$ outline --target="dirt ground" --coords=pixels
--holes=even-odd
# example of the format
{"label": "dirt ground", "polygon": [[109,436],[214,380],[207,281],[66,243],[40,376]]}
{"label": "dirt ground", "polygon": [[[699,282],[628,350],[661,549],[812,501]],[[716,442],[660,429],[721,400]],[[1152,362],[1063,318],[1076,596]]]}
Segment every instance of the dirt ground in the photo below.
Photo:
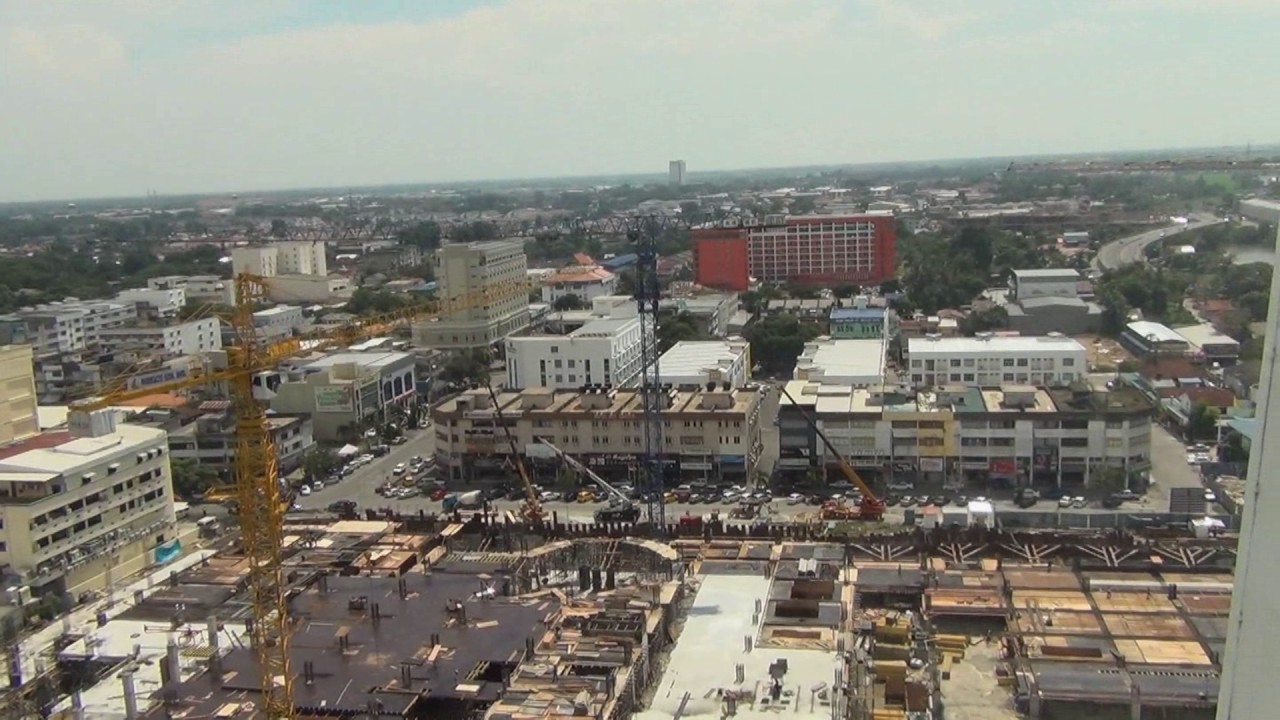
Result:
{"label": "dirt ground", "polygon": [[1096,368],[1103,367],[1107,370],[1112,370],[1122,362],[1133,359],[1131,354],[1127,351],[1115,340],[1097,335],[1085,335],[1073,336],[1087,349],[1090,371],[1097,371]]}
{"label": "dirt ground", "polygon": [[945,715],[948,720],[1015,720],[1020,717],[1014,709],[1012,693],[1009,689],[998,686],[994,671],[999,662],[999,644],[994,641],[990,644],[977,643],[966,650],[964,659],[952,667],[950,679],[942,681],[942,696],[945,709]]}

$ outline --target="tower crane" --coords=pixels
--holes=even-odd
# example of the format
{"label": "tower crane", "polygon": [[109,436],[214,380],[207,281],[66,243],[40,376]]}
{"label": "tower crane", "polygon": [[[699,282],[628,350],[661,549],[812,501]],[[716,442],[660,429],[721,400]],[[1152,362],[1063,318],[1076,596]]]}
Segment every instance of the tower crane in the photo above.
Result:
{"label": "tower crane", "polygon": [[272,720],[296,718],[292,697],[293,675],[289,665],[290,624],[282,565],[283,505],[278,501],[279,485],[278,456],[270,433],[266,411],[253,395],[253,374],[275,368],[280,362],[303,352],[344,347],[366,338],[388,333],[412,320],[428,320],[470,307],[488,305],[530,290],[527,278],[493,285],[482,292],[442,301],[431,306],[409,308],[335,328],[273,342],[262,342],[253,321],[254,304],[265,299],[270,278],[249,274],[235,276],[236,302],[229,321],[235,341],[229,349],[226,369],[197,372],[181,380],[130,390],[129,377],[121,378],[100,397],[75,404],[73,411],[90,412],[150,394],[173,391],[220,381],[229,383],[236,419],[236,444],[235,472],[240,526],[249,567],[248,580],[252,608],[251,645],[257,657],[262,701],[258,716]]}
{"label": "tower crane", "polygon": [[658,273],[658,242],[669,232],[687,230],[701,225],[706,218],[692,218],[684,215],[636,214],[593,219],[573,218],[536,226],[526,222],[481,222],[440,227],[444,236],[463,233],[477,225],[493,228],[495,237],[526,236],[541,240],[563,232],[591,235],[622,235],[631,242],[637,254],[635,292],[634,296],[641,319],[641,393],[644,422],[643,481],[642,486],[648,505],[648,518],[657,532],[664,532],[666,528],[664,495],[665,485],[664,439],[662,413],[666,406],[668,389],[662,384],[659,363],[660,351],[657,334],[661,289]]}

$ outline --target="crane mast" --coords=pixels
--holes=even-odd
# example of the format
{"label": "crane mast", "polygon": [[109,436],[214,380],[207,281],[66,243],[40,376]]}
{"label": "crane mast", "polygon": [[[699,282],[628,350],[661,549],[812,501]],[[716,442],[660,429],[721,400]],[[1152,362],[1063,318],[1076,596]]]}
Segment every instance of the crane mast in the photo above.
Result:
{"label": "crane mast", "polygon": [[258,356],[262,351],[252,315],[255,302],[265,299],[264,278],[243,274],[236,278],[236,304],[231,323],[236,342],[229,354],[230,364],[237,372],[230,384],[235,411],[237,448],[235,467],[243,542],[249,566],[248,580],[253,616],[250,638],[259,666],[264,718],[294,718],[289,648],[289,622],[282,562],[283,509],[281,505],[277,457],[265,410],[253,395],[253,374],[264,362]]}
{"label": "crane mast", "polygon": [[656,217],[644,217],[638,227],[628,233],[637,250],[636,281],[635,297],[641,321],[641,390],[644,425],[644,448],[645,486],[649,519],[654,529],[660,533],[665,533],[665,472],[662,413],[665,408],[665,397],[659,365],[660,351],[657,334],[661,289],[658,273],[657,239],[664,227]]}

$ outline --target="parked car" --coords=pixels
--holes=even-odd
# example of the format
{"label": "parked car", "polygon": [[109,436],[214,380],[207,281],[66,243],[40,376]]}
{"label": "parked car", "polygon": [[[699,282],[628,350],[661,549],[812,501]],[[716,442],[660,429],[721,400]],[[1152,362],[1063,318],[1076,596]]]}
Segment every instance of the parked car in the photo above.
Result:
{"label": "parked car", "polygon": [[1083,509],[1087,507],[1087,503],[1086,499],[1082,496],[1077,496],[1072,499],[1071,507],[1077,509]]}
{"label": "parked car", "polygon": [[1073,498],[1067,495],[1063,495],[1058,498],[1058,504],[1060,508],[1069,508],[1072,506]]}
{"label": "parked car", "polygon": [[892,492],[910,492],[914,490],[914,486],[912,483],[904,481],[895,481],[887,484],[887,489]]}
{"label": "parked car", "polygon": [[397,476],[403,475],[407,471],[407,467],[404,463],[400,463],[394,466],[392,473]]}
{"label": "parked car", "polygon": [[312,488],[308,485],[302,485],[299,489],[299,494],[302,496],[308,496],[312,494]]}

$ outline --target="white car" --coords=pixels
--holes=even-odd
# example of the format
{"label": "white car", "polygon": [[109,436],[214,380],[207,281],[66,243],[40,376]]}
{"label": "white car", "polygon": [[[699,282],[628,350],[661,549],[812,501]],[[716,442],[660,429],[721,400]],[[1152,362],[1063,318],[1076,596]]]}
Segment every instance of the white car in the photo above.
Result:
{"label": "white car", "polygon": [[1074,498],[1073,497],[1071,507],[1078,509],[1082,509],[1087,506],[1087,502],[1085,498],[1081,496],[1078,496]]}
{"label": "white car", "polygon": [[1058,503],[1060,508],[1067,508],[1071,507],[1073,502],[1073,498],[1069,496],[1064,496],[1060,498]]}
{"label": "white car", "polygon": [[805,501],[805,496],[799,493],[791,493],[788,497],[788,505],[799,505]]}
{"label": "white car", "polygon": [[1203,495],[1204,499],[1207,503],[1217,503],[1216,493],[1211,489],[1206,488]]}
{"label": "white car", "polygon": [[404,463],[400,463],[393,467],[393,474],[397,476],[402,475],[407,471],[407,467]]}
{"label": "white car", "polygon": [[312,488],[308,485],[302,485],[299,489],[299,494],[302,496],[308,496],[312,494]]}

